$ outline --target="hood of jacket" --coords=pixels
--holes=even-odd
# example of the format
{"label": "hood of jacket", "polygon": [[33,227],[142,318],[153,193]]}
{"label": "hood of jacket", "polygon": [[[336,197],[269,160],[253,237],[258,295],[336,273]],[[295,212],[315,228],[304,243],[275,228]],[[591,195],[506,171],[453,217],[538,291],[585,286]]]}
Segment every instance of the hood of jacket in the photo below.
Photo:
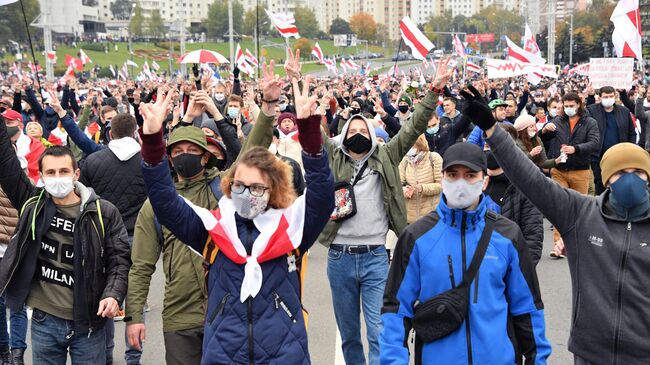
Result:
{"label": "hood of jacket", "polygon": [[362,165],[372,154],[376,150],[378,146],[376,134],[373,126],[371,122],[366,118],[360,115],[356,115],[349,119],[344,125],[340,134],[340,148],[343,153],[349,157],[351,156],[348,150],[343,143],[346,138],[348,131],[350,125],[353,120],[362,120],[366,124],[371,141],[371,147],[367,154],[357,163]]}
{"label": "hood of jacket", "polygon": [[126,137],[118,139],[112,140],[108,143],[108,147],[119,160],[124,162],[128,160],[135,155],[140,152],[141,148],[140,144],[132,137]]}

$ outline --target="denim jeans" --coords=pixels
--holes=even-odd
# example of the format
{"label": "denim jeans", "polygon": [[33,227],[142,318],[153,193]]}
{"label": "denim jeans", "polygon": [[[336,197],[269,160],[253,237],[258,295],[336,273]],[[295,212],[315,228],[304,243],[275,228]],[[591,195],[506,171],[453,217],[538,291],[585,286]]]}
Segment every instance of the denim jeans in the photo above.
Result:
{"label": "denim jeans", "polygon": [[342,349],[346,365],[366,365],[361,338],[360,312],[362,307],[366,326],[369,346],[368,363],[372,365],[378,365],[380,360],[378,339],[382,329],[381,315],[380,313],[383,301],[383,294],[389,267],[387,253],[384,246],[379,246],[370,252],[361,254],[352,254],[330,249],[328,253],[328,261],[327,272],[332,295],[335,317],[342,341]]}
{"label": "denim jeans", "polygon": [[25,341],[27,329],[27,317],[26,310],[24,306],[20,311],[16,312],[10,309],[10,327],[8,333],[6,311],[7,310],[4,297],[0,297],[0,348],[4,348],[8,346],[12,349],[25,349],[27,346]]}
{"label": "denim jeans", "polygon": [[31,331],[32,353],[33,364],[44,365],[65,365],[69,351],[72,365],[94,365],[103,364],[106,357],[105,353],[106,347],[105,328],[93,332],[89,337],[87,333],[77,334],[73,332],[73,321],[65,320],[34,308],[32,316]]}

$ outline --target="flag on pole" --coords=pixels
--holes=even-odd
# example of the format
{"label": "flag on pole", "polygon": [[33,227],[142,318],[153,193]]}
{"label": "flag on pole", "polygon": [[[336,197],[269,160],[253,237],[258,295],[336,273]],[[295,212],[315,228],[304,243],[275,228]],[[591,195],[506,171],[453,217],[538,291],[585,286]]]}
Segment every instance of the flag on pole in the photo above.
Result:
{"label": "flag on pole", "polygon": [[538,46],[535,37],[532,32],[528,24],[526,22],[525,26],[524,43],[524,50],[541,58],[541,51]]}
{"label": "flag on pole", "polygon": [[48,51],[50,52],[46,52],[46,55],[47,61],[51,63],[56,64],[57,60],[56,51]]}
{"label": "flag on pole", "polygon": [[83,62],[78,58],[73,57],[66,53],[65,58],[65,64],[68,66],[78,70],[81,71],[83,70]]}
{"label": "flag on pole", "polygon": [[347,69],[357,70],[361,68],[361,66],[360,66],[353,61],[351,57],[350,59],[346,60],[342,59],[341,63],[344,63]]}
{"label": "flag on pole", "polygon": [[275,28],[276,28],[283,37],[288,38],[293,37],[297,39],[300,38],[299,31],[295,23],[295,18],[291,15],[286,15],[278,13],[274,13],[266,9],[265,11]]}
{"label": "flag on pole", "polygon": [[347,73],[347,69],[346,62],[343,58],[340,61],[340,65],[343,70],[343,73]]}
{"label": "flag on pole", "polygon": [[468,72],[469,71],[477,73],[482,73],[482,68],[478,65],[468,60],[466,64],[466,68]]}
{"label": "flag on pole", "polygon": [[339,73],[338,72],[336,65],[336,59],[334,58],[332,59],[325,59],[323,60],[325,65],[328,70],[329,71],[335,74]]}
{"label": "flag on pole", "polygon": [[435,47],[418,28],[408,16],[405,16],[400,22],[400,32],[405,43],[410,47],[413,57],[419,60],[425,59],[427,54]]}
{"label": "flag on pole", "polygon": [[614,30],[612,34],[612,42],[615,48],[618,57],[630,57],[642,59],[642,31],[639,8],[639,0],[619,0],[609,20],[614,24]]}
{"label": "flag on pole", "polygon": [[324,58],[322,50],[318,43],[319,42],[316,42],[311,52],[313,56],[317,58],[320,64],[323,64],[324,62]]}
{"label": "flag on pole", "polygon": [[63,78],[70,78],[75,77],[75,74],[74,69],[72,65],[68,65],[68,66],[64,74]]}
{"label": "flag on pole", "polygon": [[152,74],[149,66],[148,61],[145,60],[144,64],[143,65],[143,74],[149,79],[153,79],[153,75]]}
{"label": "flag on pole", "polygon": [[155,60],[151,62],[153,63],[152,64],[151,67],[156,71],[157,71],[161,68],[160,67]]}
{"label": "flag on pole", "polygon": [[127,80],[129,76],[128,70],[128,66],[127,62],[125,62],[118,73],[118,78],[120,77],[124,79],[125,80]]}
{"label": "flag on pole", "polygon": [[135,62],[129,59],[127,59],[125,64],[129,66],[138,67],[139,67]]}
{"label": "flag on pole", "polygon": [[257,67],[259,63],[258,59],[248,50],[250,49],[246,49],[245,52],[245,58],[248,63],[253,66]]}
{"label": "flag on pole", "polygon": [[111,73],[114,76],[112,77],[116,77],[117,76],[114,68],[112,64],[110,64],[109,67],[109,69]]}
{"label": "flag on pole", "polygon": [[81,60],[84,66],[87,63],[93,63],[93,62],[83,50],[83,49],[80,48],[79,55]]}
{"label": "flag on pole", "polygon": [[387,74],[389,77],[393,77],[395,78],[399,75],[399,71],[397,63],[395,63],[393,67],[389,70]]}
{"label": "flag on pole", "polygon": [[546,60],[539,56],[535,54],[525,50],[518,46],[506,36],[505,37],[508,48],[508,53],[509,57],[517,60],[521,62],[530,63],[541,64],[545,64]]}
{"label": "flag on pole", "polygon": [[458,56],[463,57],[465,56],[465,48],[458,35],[454,35],[453,40],[453,46]]}
{"label": "flag on pole", "polygon": [[248,63],[246,60],[244,53],[241,48],[239,43],[238,42],[237,47],[235,53],[235,63],[240,71],[244,72],[250,76],[254,75],[254,71],[253,69]]}

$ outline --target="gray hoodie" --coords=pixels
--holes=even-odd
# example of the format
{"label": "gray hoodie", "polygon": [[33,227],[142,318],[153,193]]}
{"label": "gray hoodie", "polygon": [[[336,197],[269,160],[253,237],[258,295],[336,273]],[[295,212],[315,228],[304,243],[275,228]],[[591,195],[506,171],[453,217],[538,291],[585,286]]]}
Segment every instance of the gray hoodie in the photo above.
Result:
{"label": "gray hoodie", "polygon": [[[353,245],[384,245],[389,227],[388,215],[384,208],[384,199],[382,191],[380,174],[367,167],[364,171],[362,176],[354,187],[354,191],[357,213],[342,223],[333,242],[334,244]],[[366,123],[372,144],[370,151],[360,160],[355,162],[353,179],[376,149],[382,147],[378,145],[374,129],[371,123],[362,116],[355,116],[346,122],[341,133],[341,142],[345,140],[351,121],[359,119]],[[347,149],[342,143],[339,147],[344,154],[351,158]]]}

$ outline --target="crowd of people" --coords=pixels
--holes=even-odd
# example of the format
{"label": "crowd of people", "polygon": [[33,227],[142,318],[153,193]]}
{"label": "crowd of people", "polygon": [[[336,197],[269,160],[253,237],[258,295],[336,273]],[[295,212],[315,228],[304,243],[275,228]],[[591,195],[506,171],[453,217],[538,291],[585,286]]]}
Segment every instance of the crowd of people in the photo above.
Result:
{"label": "crowd of people", "polygon": [[[415,75],[367,77],[357,75],[317,78],[301,74],[300,52],[289,52],[284,78],[275,74],[275,62],[263,66],[261,78],[242,80],[236,68],[226,80],[172,78],[163,82],[67,79],[39,90],[31,78],[5,75],[0,105],[0,314],[0,364],[23,364],[27,329],[27,308],[31,308],[31,348],[34,364],[79,364],[113,364],[115,341],[126,341],[125,363],[139,365],[146,337],[147,295],[160,256],[165,278],[162,317],[166,364],[309,364],[308,316],[302,302],[309,248],[317,242],[327,247],[327,277],[346,364],[433,364],[545,364],[552,360],[536,266],[543,255],[544,218],[553,225],[553,258],[568,258],[573,291],[570,346],[576,364],[641,364],[650,362],[645,340],[650,332],[646,306],[650,300],[644,281],[648,266],[650,134],[645,131],[650,113],[650,93],[639,75],[629,91],[606,86],[594,91],[585,76],[567,75],[532,85],[523,77],[491,81],[481,75],[463,83],[444,59],[414,87]],[[114,320],[126,321],[125,333],[115,333]],[[361,323],[366,323],[367,354],[361,336]]]}

